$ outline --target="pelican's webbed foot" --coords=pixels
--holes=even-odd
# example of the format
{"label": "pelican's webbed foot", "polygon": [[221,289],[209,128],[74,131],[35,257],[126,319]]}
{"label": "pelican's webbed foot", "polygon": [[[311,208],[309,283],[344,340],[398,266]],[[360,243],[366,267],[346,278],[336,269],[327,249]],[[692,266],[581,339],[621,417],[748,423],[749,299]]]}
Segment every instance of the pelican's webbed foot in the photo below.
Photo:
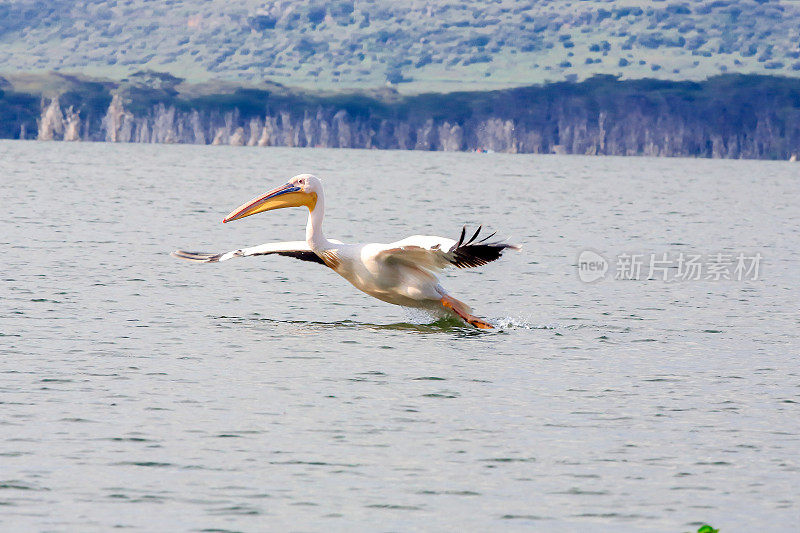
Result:
{"label": "pelican's webbed foot", "polygon": [[454,313],[467,323],[478,329],[494,329],[494,326],[482,319],[471,314],[468,306],[462,302],[444,293],[440,301],[443,307],[453,312]]}

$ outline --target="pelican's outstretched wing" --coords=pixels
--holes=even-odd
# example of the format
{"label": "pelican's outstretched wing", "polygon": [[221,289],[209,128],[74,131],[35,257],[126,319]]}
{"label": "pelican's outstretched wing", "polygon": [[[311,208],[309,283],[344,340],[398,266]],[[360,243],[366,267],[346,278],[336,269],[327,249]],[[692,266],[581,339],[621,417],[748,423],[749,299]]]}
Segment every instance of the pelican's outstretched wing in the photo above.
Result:
{"label": "pelican's outstretched wing", "polygon": [[240,257],[266,255],[274,254],[292,257],[303,260],[325,264],[322,259],[313,252],[305,241],[293,241],[287,242],[271,243],[235,250],[229,252],[216,254],[212,253],[196,252],[192,252],[180,250],[175,251],[170,254],[174,257],[196,262],[209,263],[221,262],[236,257]]}
{"label": "pelican's outstretched wing", "polygon": [[376,259],[380,260],[405,262],[431,270],[437,270],[452,266],[459,268],[475,267],[484,265],[499,258],[504,250],[509,248],[517,250],[521,247],[500,241],[486,242],[493,237],[494,233],[478,241],[482,227],[478,228],[469,240],[465,240],[467,230],[465,225],[458,241],[441,237],[416,235],[391,244],[376,254]]}

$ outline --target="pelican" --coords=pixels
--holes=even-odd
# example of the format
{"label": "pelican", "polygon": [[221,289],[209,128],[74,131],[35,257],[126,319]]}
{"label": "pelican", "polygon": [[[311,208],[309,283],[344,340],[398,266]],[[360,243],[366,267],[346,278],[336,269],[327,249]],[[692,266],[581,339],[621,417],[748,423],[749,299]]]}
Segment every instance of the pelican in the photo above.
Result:
{"label": "pelican", "polygon": [[495,234],[479,239],[481,227],[468,239],[465,225],[458,241],[437,236],[415,235],[393,243],[346,244],[340,241],[326,238],[322,231],[325,203],[321,180],[310,174],[299,174],[286,183],[239,206],[224,218],[223,223],[231,222],[260,212],[289,207],[306,207],[309,211],[305,241],[269,243],[222,253],[193,252],[178,250],[170,254],[178,258],[201,263],[216,263],[234,258],[275,254],[318,263],[329,267],[364,293],[388,303],[421,309],[440,315],[455,315],[468,324],[480,329],[493,329],[492,324],[471,314],[470,307],[447,293],[433,273],[450,266],[460,268],[477,267],[499,258],[506,248],[519,250],[518,246],[499,241],[489,241]]}

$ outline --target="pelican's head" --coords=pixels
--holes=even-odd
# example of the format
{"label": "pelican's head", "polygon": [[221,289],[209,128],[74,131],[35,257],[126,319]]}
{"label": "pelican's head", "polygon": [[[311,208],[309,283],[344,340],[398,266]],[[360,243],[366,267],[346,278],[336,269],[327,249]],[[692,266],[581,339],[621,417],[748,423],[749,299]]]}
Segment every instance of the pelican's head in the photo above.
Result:
{"label": "pelican's head", "polygon": [[222,222],[225,223],[261,212],[281,208],[306,206],[311,211],[316,205],[318,197],[322,190],[322,183],[317,177],[310,174],[301,174],[291,178],[287,183],[249,201],[230,212]]}

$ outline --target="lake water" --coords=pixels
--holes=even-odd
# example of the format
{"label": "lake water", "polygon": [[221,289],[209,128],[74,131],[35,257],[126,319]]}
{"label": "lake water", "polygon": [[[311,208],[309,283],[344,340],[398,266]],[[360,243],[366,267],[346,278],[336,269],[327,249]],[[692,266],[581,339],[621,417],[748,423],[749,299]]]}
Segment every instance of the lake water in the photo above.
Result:
{"label": "lake water", "polygon": [[[0,141],[0,240],[3,252],[0,323],[0,527],[6,531],[107,531],[113,528],[171,531],[423,531],[695,531],[705,521],[724,531],[790,531],[800,522],[800,391],[798,320],[800,273],[800,165],[780,162],[186,146],[47,143]],[[525,248],[483,268],[444,273],[441,280],[448,291],[500,326],[492,332],[473,331],[373,300],[323,266],[283,257],[253,257],[206,265],[175,260],[167,254],[176,248],[223,251],[270,241],[304,239],[305,213],[299,209],[265,213],[222,226],[221,220],[232,208],[301,172],[314,172],[326,183],[326,234],[340,240],[385,242],[421,232],[457,237],[463,224],[485,224]],[[664,280],[644,272],[635,279],[613,279],[621,254],[762,254],[757,280]],[[590,284],[578,279],[577,256],[589,248],[610,262],[607,278]]]}

